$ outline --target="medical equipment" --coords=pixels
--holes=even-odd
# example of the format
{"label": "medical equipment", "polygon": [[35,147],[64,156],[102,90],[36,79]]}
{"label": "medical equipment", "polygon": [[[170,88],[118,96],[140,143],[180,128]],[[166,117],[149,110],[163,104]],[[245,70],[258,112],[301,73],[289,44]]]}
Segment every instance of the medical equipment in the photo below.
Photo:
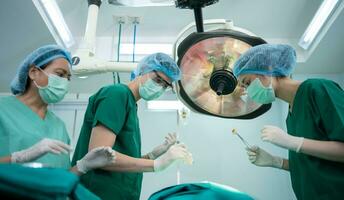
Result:
{"label": "medical equipment", "polygon": [[88,8],[88,14],[86,28],[84,37],[79,47],[73,56],[73,65],[72,69],[74,74],[79,77],[108,72],[130,72],[136,69],[136,63],[128,62],[116,62],[102,59],[95,56],[95,48],[96,30],[98,14],[99,8],[101,4],[102,0],[88,0],[89,7]]}
{"label": "medical equipment", "polygon": [[[175,5],[179,8],[186,8],[194,10],[195,22],[190,24],[183,29],[177,37],[172,53],[175,60],[177,60],[183,75],[181,79],[176,85],[177,96],[190,110],[200,113],[224,118],[251,119],[261,115],[270,109],[271,104],[261,104],[253,102],[242,90],[238,85],[237,80],[232,71],[234,64],[238,57],[252,47],[266,42],[249,31],[234,26],[232,21],[221,19],[203,21],[202,8],[218,2],[218,0],[176,0]],[[130,72],[134,70],[137,64],[132,62],[117,62],[100,59],[95,56],[95,45],[97,18],[101,0],[88,0],[89,4],[87,22],[85,35],[80,46],[77,50],[73,58],[73,73],[78,76],[85,76],[102,73],[111,72]],[[193,32],[193,27],[196,27],[197,32]],[[111,5],[119,5],[115,3]]]}
{"label": "medical equipment", "polygon": [[[218,0],[191,0],[187,1],[181,0],[176,0],[176,6],[180,8],[186,8],[194,10],[195,22],[187,26],[180,32],[174,45],[174,58],[177,60],[182,72],[182,77],[177,86],[178,95],[182,102],[192,110],[204,114],[227,118],[252,119],[264,113],[271,108],[271,104],[257,104],[250,99],[238,85],[236,77],[233,74],[233,67],[236,60],[245,52],[253,46],[266,43],[263,39],[256,37],[253,33],[238,27],[234,26],[232,21],[226,20],[205,20],[203,24],[202,13],[202,8],[218,2]],[[196,27],[197,32],[192,32],[194,27]]]}
{"label": "medical equipment", "polygon": [[233,134],[238,136],[239,138],[248,149],[251,149],[252,146],[250,145],[249,144],[237,131],[236,129],[232,129],[232,132]]}

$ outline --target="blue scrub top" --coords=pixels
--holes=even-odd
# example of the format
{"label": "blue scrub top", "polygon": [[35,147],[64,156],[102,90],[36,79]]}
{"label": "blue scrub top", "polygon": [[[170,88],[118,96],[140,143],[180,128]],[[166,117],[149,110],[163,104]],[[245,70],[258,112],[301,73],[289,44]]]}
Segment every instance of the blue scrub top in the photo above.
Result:
{"label": "blue scrub top", "polygon": [[[41,140],[45,138],[55,139],[63,142],[70,145],[70,140],[64,122],[55,115],[55,114],[48,110],[44,119],[41,118],[27,106],[24,104],[14,96],[9,96],[0,98],[0,156],[7,156],[14,152],[26,149],[32,146]],[[70,160],[69,155],[65,154],[56,155],[49,153],[34,161],[39,162],[51,167],[63,168],[67,169],[70,168]]]}

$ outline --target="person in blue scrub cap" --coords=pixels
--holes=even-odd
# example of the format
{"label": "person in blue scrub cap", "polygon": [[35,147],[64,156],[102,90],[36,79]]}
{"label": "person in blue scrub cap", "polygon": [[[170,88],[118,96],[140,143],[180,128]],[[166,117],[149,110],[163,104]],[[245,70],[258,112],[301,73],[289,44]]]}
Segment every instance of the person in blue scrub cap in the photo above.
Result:
{"label": "person in blue scrub cap", "polygon": [[[62,100],[68,91],[71,76],[70,67],[72,63],[70,53],[63,48],[57,45],[45,45],[35,50],[26,57],[19,66],[16,74],[11,83],[11,89],[13,96],[4,97],[0,98],[0,162],[5,163],[24,163],[33,161],[42,163],[45,166],[69,169],[70,165],[69,151],[71,151],[70,140],[64,122],[47,108],[50,103],[56,103]],[[79,166],[70,169],[74,172],[86,173],[87,171],[100,166],[104,166],[113,161],[114,154],[113,150],[105,148],[97,149],[81,160]]]}
{"label": "person in blue scrub cap", "polygon": [[301,200],[322,199],[343,199],[344,175],[344,91],[338,84],[332,81],[323,79],[308,79],[302,82],[290,78],[296,64],[296,52],[291,46],[279,44],[264,44],[253,47],[239,57],[234,65],[233,72],[237,78],[240,86],[246,89],[249,97],[254,101],[260,104],[266,104],[274,102],[278,98],[289,104],[289,111],[286,121],[287,131],[275,126],[267,125],[261,131],[261,140],[289,150],[289,159],[284,159],[270,154],[261,148],[255,146],[247,150],[250,162],[258,166],[279,168],[290,171],[292,186],[297,198]]}
{"label": "person in blue scrub cap", "polygon": [[131,74],[132,81],[127,84],[118,84],[107,86],[102,88],[95,94],[89,98],[89,102],[73,159],[72,164],[74,164],[90,150],[99,146],[106,146],[110,147],[116,151],[116,161],[113,165],[97,170],[91,171],[80,178],[82,183],[90,190],[104,200],[121,200],[125,199],[138,200],[140,197],[143,172],[156,172],[161,171],[171,165],[176,161],[181,160],[187,161],[192,156],[188,152],[185,145],[181,144],[177,144],[176,134],[168,134],[162,144],[157,146],[150,152],[144,155],[141,154],[141,134],[137,110],[138,108],[137,103],[141,98],[147,101],[157,99],[167,90],[172,87],[172,83],[180,80],[180,72],[179,68],[173,59],[167,55],[162,53],[156,53],[147,56],[139,62],[137,69]]}

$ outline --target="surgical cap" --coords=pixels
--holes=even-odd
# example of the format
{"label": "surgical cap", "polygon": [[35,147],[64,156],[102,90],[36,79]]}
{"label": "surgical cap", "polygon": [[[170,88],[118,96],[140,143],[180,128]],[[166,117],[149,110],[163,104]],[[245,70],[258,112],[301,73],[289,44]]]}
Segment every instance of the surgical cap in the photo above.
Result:
{"label": "surgical cap", "polygon": [[241,55],[234,65],[233,70],[234,75],[237,77],[244,74],[255,74],[273,76],[279,76],[283,77],[288,76],[292,73],[295,67],[296,63],[296,53],[294,49],[289,45],[275,44],[263,44],[250,48],[248,51]]}
{"label": "surgical cap", "polygon": [[28,77],[28,73],[31,66],[34,65],[39,68],[44,69],[45,65],[54,60],[58,58],[64,58],[68,61],[71,66],[72,62],[72,61],[70,53],[63,48],[57,45],[46,45],[37,49],[29,54],[21,63],[18,67],[17,72],[14,78],[11,83],[11,90],[14,95],[24,93],[25,91]]}
{"label": "surgical cap", "polygon": [[179,68],[175,61],[169,56],[167,54],[161,53],[156,53],[147,56],[142,59],[139,63],[136,70],[134,70],[131,74],[131,80],[135,79],[138,75],[139,76],[146,74],[155,70],[155,71],[159,71],[163,73],[173,81],[177,81],[180,79],[180,75],[181,73]]}

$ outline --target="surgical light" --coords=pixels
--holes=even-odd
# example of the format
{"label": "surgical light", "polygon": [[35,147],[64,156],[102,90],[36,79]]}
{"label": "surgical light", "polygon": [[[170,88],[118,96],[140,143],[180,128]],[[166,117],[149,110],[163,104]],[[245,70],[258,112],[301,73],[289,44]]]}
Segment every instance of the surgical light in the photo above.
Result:
{"label": "surgical light", "polygon": [[[234,26],[232,21],[221,20],[203,21],[202,16],[202,8],[218,2],[218,0],[178,0],[175,5],[180,8],[194,9],[195,23],[191,26],[187,27],[179,34],[174,46],[173,54],[182,72],[182,77],[177,86],[177,93],[179,98],[187,107],[196,112],[208,115],[225,118],[246,119],[251,119],[257,117],[270,109],[271,104],[258,104],[253,101],[246,94],[245,89],[239,86],[236,78],[233,73],[233,67],[236,60],[245,52],[252,47],[258,45],[266,43],[263,39],[255,36],[248,31]],[[205,27],[203,25],[221,26],[221,28],[204,31]],[[196,27],[197,32],[186,35],[192,27]]]}
{"label": "surgical light", "polygon": [[324,0],[320,6],[311,22],[302,36],[298,44],[304,49],[307,50],[312,43],[323,26],[333,11],[336,6],[338,2],[338,0]]}
{"label": "surgical light", "polygon": [[35,6],[39,12],[44,21],[52,35],[57,43],[58,44],[66,48],[68,48],[72,46],[75,42],[69,29],[57,4],[55,0],[32,0]]}

